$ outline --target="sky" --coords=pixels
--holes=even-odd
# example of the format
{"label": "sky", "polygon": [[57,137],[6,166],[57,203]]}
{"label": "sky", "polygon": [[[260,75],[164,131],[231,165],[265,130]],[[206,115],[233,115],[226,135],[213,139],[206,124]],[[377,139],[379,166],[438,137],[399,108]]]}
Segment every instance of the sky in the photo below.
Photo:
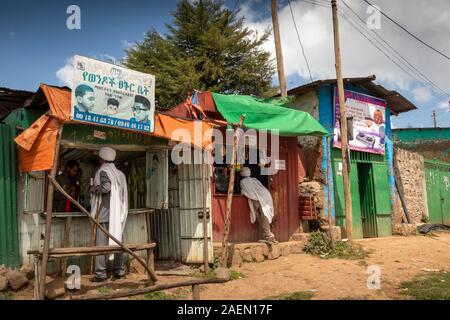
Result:
{"label": "sky", "polygon": [[[135,0],[125,1],[112,0],[70,1],[63,0],[53,1],[48,0],[34,1],[3,1],[0,17],[0,87],[36,91],[40,83],[68,85],[71,75],[71,56],[78,54],[117,63],[125,58],[125,49],[143,40],[145,34],[151,27],[162,33],[166,32],[165,23],[171,22],[171,12],[176,8],[176,1]],[[347,18],[339,17],[344,77],[376,75],[376,82],[392,90],[397,90],[417,106],[418,110],[402,114],[392,119],[393,127],[431,127],[433,123],[432,112],[436,110],[439,127],[450,127],[450,96],[434,89],[418,75],[412,76],[401,69],[377,49],[352,26],[346,19],[357,23],[357,17],[344,5],[343,1],[349,6],[365,21],[373,15],[367,13],[368,5],[362,0],[338,0],[340,9]],[[313,80],[335,78],[331,9],[326,0],[291,0],[292,10],[310,67]],[[381,9],[413,33],[442,52],[450,56],[450,0],[371,0]],[[385,18],[381,17],[379,27],[376,32],[410,63],[403,70],[412,65],[446,93],[450,92],[450,61],[422,45]],[[279,0],[279,15],[281,39],[288,89],[310,82],[310,77],[300,47],[287,0]],[[227,0],[224,6],[239,9],[238,15],[245,18],[245,25],[260,34],[272,26],[270,6],[270,0]],[[69,15],[66,11],[69,5],[77,4],[81,11],[81,30],[69,30],[66,25]],[[272,37],[263,47],[274,55],[274,46]],[[274,84],[278,84],[277,74],[274,74]],[[365,32],[372,32],[363,25]]]}

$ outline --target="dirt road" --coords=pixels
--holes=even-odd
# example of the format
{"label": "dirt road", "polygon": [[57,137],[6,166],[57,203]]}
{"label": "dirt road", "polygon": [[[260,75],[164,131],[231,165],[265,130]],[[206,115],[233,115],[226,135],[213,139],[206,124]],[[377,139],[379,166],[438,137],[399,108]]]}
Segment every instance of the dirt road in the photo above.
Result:
{"label": "dirt road", "polygon": [[[364,249],[372,251],[369,257],[363,260],[322,259],[304,254],[295,254],[283,257],[273,261],[245,264],[240,268],[233,269],[239,272],[244,273],[247,277],[219,285],[208,285],[203,288],[201,295],[202,299],[261,299],[286,293],[301,291],[311,291],[314,295],[312,299],[406,299],[405,295],[401,294],[399,287],[401,282],[412,279],[417,275],[426,273],[422,268],[433,269],[450,270],[450,233],[439,233],[437,237],[421,236],[383,238],[359,240],[354,242],[362,245]],[[381,290],[369,290],[366,285],[369,274],[365,272],[370,265],[379,265],[381,272]]]}

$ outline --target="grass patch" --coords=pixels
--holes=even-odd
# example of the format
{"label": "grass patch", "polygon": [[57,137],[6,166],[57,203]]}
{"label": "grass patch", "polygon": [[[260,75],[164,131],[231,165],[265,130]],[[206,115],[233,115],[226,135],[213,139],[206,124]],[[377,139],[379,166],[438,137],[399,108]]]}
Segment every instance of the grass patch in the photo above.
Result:
{"label": "grass patch", "polygon": [[155,292],[150,292],[143,295],[142,299],[147,300],[173,300],[176,298],[172,295],[168,294],[163,291],[153,291]]}
{"label": "grass patch", "polygon": [[233,271],[232,269],[231,274],[230,280],[235,280],[243,278],[245,278],[248,276],[245,274],[237,271]]}
{"label": "grass patch", "polygon": [[301,291],[297,291],[299,292],[288,293],[282,294],[277,296],[269,297],[263,300],[310,300],[314,295],[313,293],[309,292]]}
{"label": "grass patch", "polygon": [[209,279],[211,279],[216,277],[216,273],[212,270],[211,270],[206,273],[206,274],[201,272],[197,272],[192,275],[192,276],[197,277]]}
{"label": "grass patch", "polygon": [[303,250],[310,255],[319,256],[326,259],[329,258],[335,258],[355,260],[360,260],[364,259],[368,256],[370,252],[366,251],[359,245],[351,245],[346,242],[342,242],[342,241],[334,243],[334,248],[327,234],[319,231],[311,233],[311,236],[306,243]]}
{"label": "grass patch", "polygon": [[410,296],[418,300],[450,300],[450,272],[436,272],[423,276],[419,276],[412,280],[411,281],[403,282],[400,286],[402,293]]}
{"label": "grass patch", "polygon": [[13,292],[9,291],[5,292],[0,292],[0,300],[14,300],[15,298],[15,296]]}
{"label": "grass patch", "polygon": [[96,289],[101,293],[106,294],[104,293],[108,293],[112,291],[112,288],[106,287],[107,286],[103,286]]}

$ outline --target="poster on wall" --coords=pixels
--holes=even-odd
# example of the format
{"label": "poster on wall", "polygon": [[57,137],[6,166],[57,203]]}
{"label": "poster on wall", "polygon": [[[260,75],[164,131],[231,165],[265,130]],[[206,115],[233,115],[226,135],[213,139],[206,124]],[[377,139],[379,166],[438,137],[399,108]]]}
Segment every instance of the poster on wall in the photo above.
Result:
{"label": "poster on wall", "polygon": [[[347,114],[348,132],[349,148],[353,150],[383,155],[385,154],[385,141],[386,119],[386,101],[381,99],[352,91],[345,90],[345,97]],[[340,111],[337,87],[334,91],[334,147],[341,148],[340,125]]]}
{"label": "poster on wall", "polygon": [[74,58],[74,75],[71,102],[71,118],[76,121],[143,132],[153,132],[154,128],[155,94],[155,76],[135,71],[116,65],[77,55]]}

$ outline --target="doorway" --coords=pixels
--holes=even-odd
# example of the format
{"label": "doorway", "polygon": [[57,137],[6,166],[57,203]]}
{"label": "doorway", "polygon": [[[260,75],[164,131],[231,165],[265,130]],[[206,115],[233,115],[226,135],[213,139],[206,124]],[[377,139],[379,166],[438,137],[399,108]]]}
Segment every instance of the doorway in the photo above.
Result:
{"label": "doorway", "polygon": [[373,169],[372,164],[368,163],[357,163],[358,178],[359,184],[359,192],[361,208],[361,216],[363,232],[363,238],[370,238],[377,237],[376,209],[375,198],[375,192],[373,178]]}

